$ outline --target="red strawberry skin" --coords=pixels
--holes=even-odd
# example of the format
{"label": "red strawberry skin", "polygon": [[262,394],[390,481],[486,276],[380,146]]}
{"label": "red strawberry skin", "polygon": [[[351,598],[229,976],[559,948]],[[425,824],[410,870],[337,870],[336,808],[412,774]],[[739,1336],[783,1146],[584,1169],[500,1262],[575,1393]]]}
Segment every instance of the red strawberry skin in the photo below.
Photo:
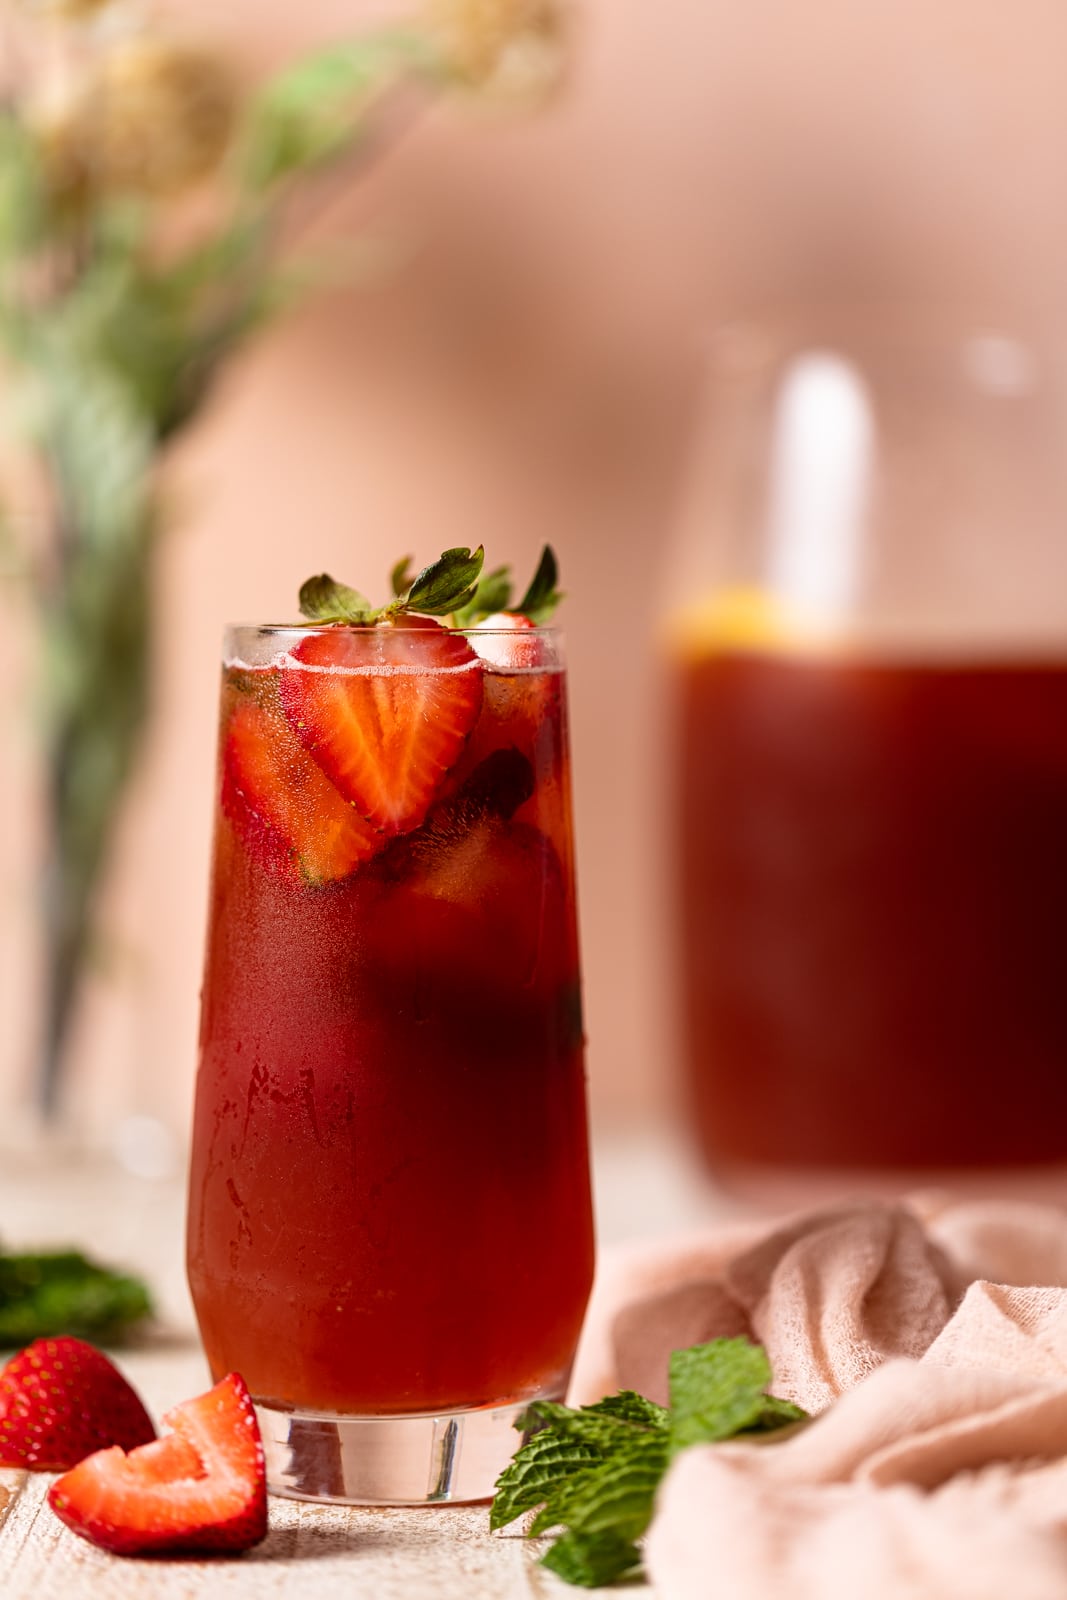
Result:
{"label": "red strawberry skin", "polygon": [[333,629],[310,634],[291,652],[290,665],[282,670],[279,692],[282,706],[298,737],[340,793],[376,828],[392,836],[420,826],[449,771],[459,758],[478,717],[484,692],[478,656],[464,637],[425,617],[405,616],[401,625]]}
{"label": "red strawberry skin", "polygon": [[155,1439],[155,1428],[136,1392],[107,1357],[90,1345],[70,1336],[37,1340],[15,1356],[0,1373],[0,1465],[37,1470],[67,1470],[103,1447],[116,1445],[128,1451]]}
{"label": "red strawberry skin", "polygon": [[276,702],[277,671],[265,672],[257,695],[237,694],[223,732],[221,807],[261,866],[295,882],[321,884],[343,878],[376,852],[384,841],[332,784],[302,745]]}
{"label": "red strawberry skin", "polygon": [[98,1452],[56,1481],[48,1495],[50,1507],[72,1531],[100,1547],[121,1555],[153,1555],[243,1551],[262,1541],[267,1531],[266,1475],[261,1438],[250,1395],[240,1375],[231,1373],[207,1393],[174,1408],[163,1421],[175,1431],[126,1455],[120,1448]]}

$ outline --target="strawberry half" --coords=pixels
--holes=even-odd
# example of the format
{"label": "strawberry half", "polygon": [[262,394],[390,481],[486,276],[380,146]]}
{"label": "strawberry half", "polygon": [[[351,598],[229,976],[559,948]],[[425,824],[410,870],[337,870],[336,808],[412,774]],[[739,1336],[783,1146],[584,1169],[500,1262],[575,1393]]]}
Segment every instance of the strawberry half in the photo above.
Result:
{"label": "strawberry half", "polygon": [[222,758],[222,808],[255,856],[269,869],[297,873],[307,882],[322,883],[341,878],[374,853],[384,840],[342,796],[303,748],[273,697],[239,698],[226,727]]}
{"label": "strawberry half", "polygon": [[263,1540],[267,1530],[267,1502],[264,1458],[258,1425],[249,1392],[240,1376],[232,1373],[207,1393],[175,1408],[163,1420],[174,1432],[127,1454],[117,1448],[100,1451],[57,1480],[47,1496],[52,1509],[71,1530],[95,1544],[117,1554],[173,1554],[202,1551],[242,1551]]}
{"label": "strawberry half", "polygon": [[478,656],[465,638],[425,616],[405,616],[401,623],[311,633],[296,647],[282,671],[279,693],[283,708],[300,740],[339,791],[375,827],[390,835],[407,832],[422,823],[445,777],[459,757],[480,713],[483,690]]}
{"label": "strawberry half", "polygon": [[486,617],[471,630],[470,637],[472,645],[481,658],[501,670],[508,672],[537,668],[544,665],[541,641],[531,620],[520,613],[499,612]]}
{"label": "strawberry half", "polygon": [[15,1356],[0,1373],[0,1465],[38,1470],[66,1470],[101,1448],[114,1445],[130,1450],[155,1438],[155,1429],[138,1395],[109,1359],[92,1346],[70,1336],[37,1340]]}

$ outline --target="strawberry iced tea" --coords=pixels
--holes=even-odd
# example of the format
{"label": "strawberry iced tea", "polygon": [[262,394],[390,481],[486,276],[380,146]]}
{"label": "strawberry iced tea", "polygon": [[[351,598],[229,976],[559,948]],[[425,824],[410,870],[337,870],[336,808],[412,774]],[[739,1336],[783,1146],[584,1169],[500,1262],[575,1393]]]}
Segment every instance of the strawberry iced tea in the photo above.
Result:
{"label": "strawberry iced tea", "polygon": [[[451,1414],[562,1394],[590,1287],[593,1260],[564,690],[558,639],[549,631],[459,633],[421,617],[395,627],[232,630],[223,678],[218,800],[193,1154],[188,1242],[190,1282],[212,1373],[240,1370],[260,1406],[275,1414],[369,1419]],[[437,1492],[353,1487],[343,1442],[330,1437],[311,1468],[276,1487],[332,1498],[446,1498],[455,1492],[442,1457]]]}

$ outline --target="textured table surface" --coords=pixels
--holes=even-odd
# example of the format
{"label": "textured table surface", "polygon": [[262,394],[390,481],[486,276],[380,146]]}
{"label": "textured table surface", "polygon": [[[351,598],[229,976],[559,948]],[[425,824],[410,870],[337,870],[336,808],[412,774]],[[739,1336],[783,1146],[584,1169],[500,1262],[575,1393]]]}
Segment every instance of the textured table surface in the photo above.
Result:
{"label": "textured table surface", "polygon": [[[538,1546],[508,1533],[489,1536],[486,1507],[397,1510],[317,1507],[272,1499],[269,1538],[260,1548],[234,1560],[143,1561],[113,1558],[75,1537],[58,1522],[44,1501],[50,1477],[0,1470],[0,1600],[252,1600],[419,1600],[556,1600],[577,1594],[537,1566]],[[156,1418],[169,1406],[204,1389],[210,1381],[198,1345],[181,1267],[183,1196],[179,1180],[146,1182],[105,1163],[87,1163],[54,1154],[32,1159],[7,1154],[0,1172],[0,1235],[14,1246],[74,1243],[146,1274],[157,1293],[162,1329],[151,1345],[118,1358]],[[716,1212],[715,1202],[673,1150],[653,1143],[598,1152],[598,1207],[601,1236],[609,1241],[662,1232]],[[639,1597],[651,1592],[642,1586],[621,1591]]]}

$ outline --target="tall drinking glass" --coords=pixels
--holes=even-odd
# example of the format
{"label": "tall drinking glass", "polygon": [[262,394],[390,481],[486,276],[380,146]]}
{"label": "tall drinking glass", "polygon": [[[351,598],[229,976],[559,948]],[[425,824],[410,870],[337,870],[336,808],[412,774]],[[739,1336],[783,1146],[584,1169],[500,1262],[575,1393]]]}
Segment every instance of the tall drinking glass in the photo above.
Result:
{"label": "tall drinking glass", "polygon": [[[367,628],[232,628],[225,642],[214,855],[188,1220],[188,1276],[212,1373],[240,1370],[258,1406],[272,1490],[295,1497],[374,1504],[483,1499],[518,1442],[511,1423],[530,1400],[563,1395],[591,1282],[593,1258],[562,643],[554,630],[456,632],[414,618],[402,626]],[[364,820],[337,787],[339,747],[357,762],[373,747],[421,782],[418,716],[446,729],[459,685],[470,723],[453,763],[436,772],[422,818]],[[315,740],[308,736],[309,704],[327,717]]]}

